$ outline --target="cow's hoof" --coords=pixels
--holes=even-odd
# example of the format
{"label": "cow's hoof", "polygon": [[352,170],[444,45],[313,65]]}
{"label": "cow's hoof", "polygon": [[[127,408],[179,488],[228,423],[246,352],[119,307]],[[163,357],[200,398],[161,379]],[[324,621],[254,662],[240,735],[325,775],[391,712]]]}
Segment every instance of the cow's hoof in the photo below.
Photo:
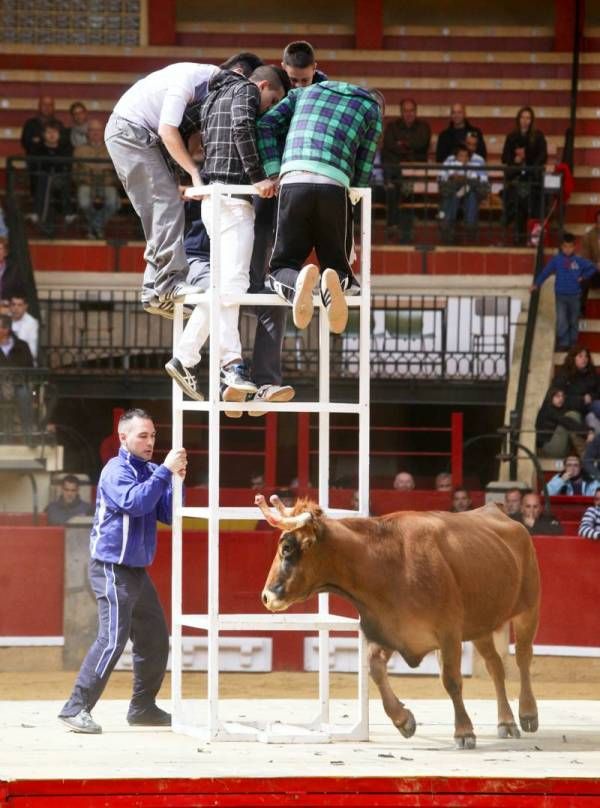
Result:
{"label": "cow's hoof", "polygon": [[520,714],[519,718],[520,724],[523,731],[532,733],[537,731],[539,726],[538,719],[538,715],[528,716],[521,716]]}
{"label": "cow's hoof", "polygon": [[501,738],[520,738],[520,732],[515,722],[503,722],[498,724],[498,737]]}
{"label": "cow's hoof", "polygon": [[395,724],[397,728],[404,738],[409,738],[413,736],[415,732],[416,728],[416,722],[412,712],[408,711],[408,716],[403,724]]}
{"label": "cow's hoof", "polygon": [[455,736],[455,743],[457,749],[474,749],[476,746],[476,737],[473,733],[460,736]]}

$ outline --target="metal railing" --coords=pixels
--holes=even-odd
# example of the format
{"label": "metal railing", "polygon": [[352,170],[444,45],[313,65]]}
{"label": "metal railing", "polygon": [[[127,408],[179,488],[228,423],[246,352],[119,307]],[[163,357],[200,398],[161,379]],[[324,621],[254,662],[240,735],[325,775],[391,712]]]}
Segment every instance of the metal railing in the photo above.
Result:
{"label": "metal railing", "polygon": [[[554,217],[549,227],[552,232],[561,228],[563,217],[562,178],[538,166],[507,166],[495,164],[479,166],[447,166],[431,163],[407,163],[400,165],[380,165],[372,180],[374,220],[384,223],[382,231],[375,229],[375,240],[392,244],[401,243],[423,247],[445,245],[470,246],[483,245],[506,246],[525,245],[531,243],[531,229],[546,216],[546,212],[554,204]],[[19,206],[28,221],[28,236],[35,237],[68,239],[101,238],[117,243],[144,239],[140,223],[122,190],[109,160],[13,156],[7,158],[7,191]],[[81,192],[82,185],[90,190]]]}
{"label": "metal railing", "polygon": [[467,165],[447,165],[423,163],[407,163],[398,165],[382,165],[377,173],[374,190],[375,210],[383,208],[386,225],[386,240],[393,243],[423,245],[464,245],[524,246],[531,243],[533,227],[542,220],[555,200],[555,226],[559,229],[563,216],[562,187],[560,175],[547,172],[543,166]]}
{"label": "metal railing", "polygon": [[[373,295],[372,302],[371,343],[371,376],[375,379],[467,380],[478,379],[503,383],[507,377],[519,302],[506,296]],[[161,371],[170,357],[172,330],[171,321],[144,313],[139,303],[137,291],[50,291],[40,292],[42,328],[40,333],[41,361],[54,375],[147,375]],[[290,318],[283,349],[283,366],[285,378],[314,377],[318,366],[318,323],[316,317],[306,331],[295,331]],[[337,378],[352,378],[358,375],[359,342],[357,314],[351,309],[347,330],[341,335],[331,337],[331,374]],[[243,307],[240,319],[242,344],[249,356],[253,348],[256,319],[251,307]]]}

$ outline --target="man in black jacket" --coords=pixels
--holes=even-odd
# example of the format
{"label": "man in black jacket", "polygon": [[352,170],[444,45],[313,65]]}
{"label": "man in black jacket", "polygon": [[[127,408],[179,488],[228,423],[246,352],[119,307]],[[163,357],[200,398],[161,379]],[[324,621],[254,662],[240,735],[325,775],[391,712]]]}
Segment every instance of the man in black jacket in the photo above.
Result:
{"label": "man in black jacket", "polygon": [[11,328],[12,322],[9,315],[0,315],[0,371],[5,379],[0,384],[0,401],[15,401],[19,414],[22,430],[26,435],[31,435],[33,424],[33,410],[31,390],[26,382],[16,371],[23,369],[32,368],[34,364],[30,349],[27,343],[17,338],[12,332]]}
{"label": "man in black jacket", "polygon": [[485,159],[487,159],[487,151],[485,142],[481,130],[477,127],[473,126],[467,118],[465,107],[459,103],[453,103],[450,109],[450,121],[448,127],[439,134],[436,147],[436,163],[443,163],[455,150],[458,145],[466,142],[468,135],[473,134],[477,137],[477,144],[475,152]]}

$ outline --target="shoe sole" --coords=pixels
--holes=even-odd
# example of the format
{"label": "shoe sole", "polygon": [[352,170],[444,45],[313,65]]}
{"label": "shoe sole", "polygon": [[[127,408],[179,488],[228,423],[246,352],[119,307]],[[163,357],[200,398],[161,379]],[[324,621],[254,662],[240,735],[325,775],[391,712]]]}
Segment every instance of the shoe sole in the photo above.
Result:
{"label": "shoe sole", "polygon": [[[174,320],[174,307],[168,307],[162,308],[161,305],[168,306],[168,304],[164,304],[144,303],[143,308],[144,312],[148,314],[161,316],[166,319],[170,320]],[[191,315],[193,309],[187,306],[183,306],[183,318],[188,319]]]}
{"label": "shoe sole", "polygon": [[87,729],[74,726],[70,723],[68,718],[66,718],[59,716],[59,720],[71,731],[82,734],[102,734],[102,727],[95,728],[91,728]]}
{"label": "shoe sole", "polygon": [[[222,394],[222,399],[226,402],[244,402],[246,399],[246,393],[238,390],[227,385]],[[242,411],[231,411],[225,410],[225,415],[229,418],[238,419],[242,417],[243,413]]]}
{"label": "shoe sole", "polygon": [[[290,387],[284,387],[269,398],[260,399],[260,401],[271,403],[283,403],[291,401],[295,395],[295,390]],[[257,417],[264,416],[267,411],[248,411],[248,416]]]}
{"label": "shoe sole", "polygon": [[204,397],[203,394],[189,387],[184,378],[178,373],[177,369],[168,363],[164,366],[167,373],[189,397],[198,401],[204,401]]}
{"label": "shoe sole", "polygon": [[326,308],[330,331],[336,334],[342,333],[346,327],[348,319],[348,306],[337,273],[332,269],[326,269],[322,278],[322,286],[329,292],[331,299],[330,304]]}
{"label": "shoe sole", "polygon": [[296,327],[300,330],[305,329],[311,321],[314,309],[313,292],[314,288],[317,283],[319,275],[319,270],[317,266],[311,264],[304,267],[299,274],[296,283],[296,289],[293,304],[293,320]]}

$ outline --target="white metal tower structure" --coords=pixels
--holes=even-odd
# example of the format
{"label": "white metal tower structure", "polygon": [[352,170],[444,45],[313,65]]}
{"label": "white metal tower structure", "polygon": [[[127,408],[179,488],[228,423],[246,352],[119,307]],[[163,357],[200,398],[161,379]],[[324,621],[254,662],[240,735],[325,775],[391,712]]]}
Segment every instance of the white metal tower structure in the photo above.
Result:
{"label": "white metal tower structure", "polygon": [[[171,657],[173,730],[208,740],[255,740],[280,742],[325,742],[335,740],[366,740],[368,736],[368,685],[365,640],[360,630],[359,620],[330,613],[328,594],[319,594],[318,613],[296,614],[219,614],[219,520],[260,518],[258,507],[222,507],[219,502],[220,458],[220,412],[224,410],[272,409],[276,406],[278,412],[301,412],[318,413],[319,430],[318,481],[319,503],[332,517],[358,515],[356,511],[329,510],[330,444],[330,417],[332,413],[352,413],[358,416],[359,514],[368,515],[369,489],[370,310],[371,190],[361,188],[354,191],[362,200],[360,259],[361,295],[348,298],[348,304],[360,310],[358,403],[332,403],[330,395],[330,333],[326,315],[319,297],[319,393],[317,402],[293,401],[274,405],[267,402],[225,403],[220,401],[218,340],[213,340],[209,363],[209,395],[207,401],[184,401],[180,388],[173,383],[172,447],[183,446],[183,416],[188,411],[208,411],[208,507],[181,507],[181,480],[174,476],[174,506],[172,532],[172,652]],[[219,632],[232,631],[319,631],[319,690],[316,714],[306,724],[289,726],[281,723],[281,715],[253,724],[225,721],[221,716],[219,695]],[[330,718],[328,633],[333,630],[356,633],[358,648],[358,671],[356,715],[352,724],[332,724]],[[208,519],[208,605],[206,614],[183,613],[182,592],[182,517]],[[208,662],[206,708],[198,717],[182,697],[182,632],[186,626],[207,632]],[[219,334],[221,240],[211,242],[211,286],[207,294],[189,295],[186,302],[210,306],[210,334]],[[252,186],[230,186],[215,184],[201,190],[212,195],[214,232],[219,232],[221,196],[257,193]],[[242,295],[238,302],[245,305],[288,305],[274,294]],[[173,337],[176,343],[183,328],[182,304],[176,306]]]}

